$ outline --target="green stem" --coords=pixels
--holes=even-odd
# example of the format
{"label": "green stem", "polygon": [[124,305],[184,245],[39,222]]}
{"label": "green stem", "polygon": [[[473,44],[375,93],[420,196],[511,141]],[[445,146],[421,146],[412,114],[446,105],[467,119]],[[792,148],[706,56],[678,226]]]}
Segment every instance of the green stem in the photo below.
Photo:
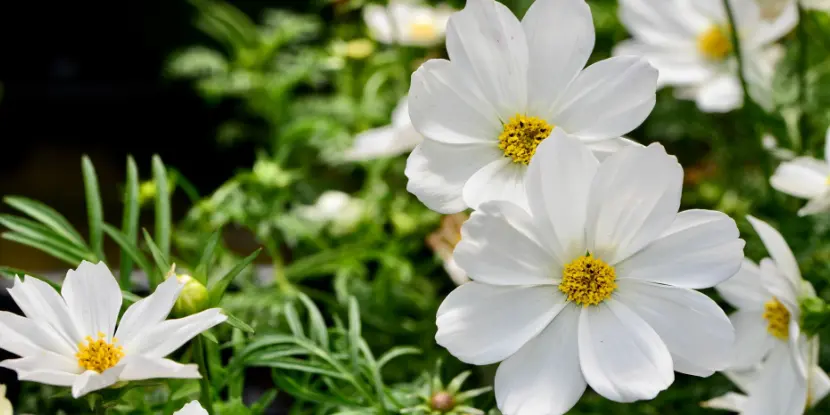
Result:
{"label": "green stem", "polygon": [[740,41],[738,34],[738,29],[736,20],[729,0],[723,0],[723,2],[727,15],[732,46],[737,61],[738,69],[738,75],[740,83],[744,96],[744,105],[749,106],[751,102],[749,95],[747,84],[744,72],[744,63]]}
{"label": "green stem", "polygon": [[201,376],[200,383],[200,403],[210,415],[214,415],[214,411],[212,397],[211,388],[209,380],[207,363],[204,344],[200,336],[197,335],[193,340],[192,346],[195,359],[198,365]]}
{"label": "green stem", "polygon": [[798,133],[800,137],[802,145],[802,151],[811,153],[810,138],[810,133],[808,130],[807,120],[804,114],[804,109],[806,105],[807,93],[807,84],[806,80],[808,61],[807,62],[808,39],[808,35],[806,31],[806,20],[807,14],[802,5],[800,0],[796,2],[798,11],[799,21],[797,28],[797,37],[799,46],[799,50],[797,63],[798,85],[798,107],[800,111],[798,118]]}

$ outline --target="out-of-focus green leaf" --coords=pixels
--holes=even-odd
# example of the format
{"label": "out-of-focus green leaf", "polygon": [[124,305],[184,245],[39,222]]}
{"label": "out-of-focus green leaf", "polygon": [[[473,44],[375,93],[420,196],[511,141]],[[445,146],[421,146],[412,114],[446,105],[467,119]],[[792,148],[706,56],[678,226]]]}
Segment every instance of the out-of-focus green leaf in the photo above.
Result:
{"label": "out-of-focus green leaf", "polygon": [[[139,185],[138,170],[135,162],[132,156],[128,156],[125,189],[123,203],[122,231],[127,245],[134,247],[137,243],[140,205],[139,204]],[[133,256],[122,249],[121,257],[120,274],[121,288],[129,290],[131,286],[131,276],[133,264]]]}
{"label": "out-of-focus green leaf", "polygon": [[3,199],[8,205],[22,212],[45,225],[67,239],[81,246],[86,246],[85,242],[78,232],[68,221],[65,217],[50,207],[40,202],[23,197],[13,196],[8,196]]}
{"label": "out-of-focus green leaf", "polygon": [[105,259],[103,248],[103,232],[102,228],[103,220],[103,210],[97,176],[93,164],[87,155],[82,156],[82,169],[84,184],[86,204],[88,220],[90,245],[97,259],[104,261]]}

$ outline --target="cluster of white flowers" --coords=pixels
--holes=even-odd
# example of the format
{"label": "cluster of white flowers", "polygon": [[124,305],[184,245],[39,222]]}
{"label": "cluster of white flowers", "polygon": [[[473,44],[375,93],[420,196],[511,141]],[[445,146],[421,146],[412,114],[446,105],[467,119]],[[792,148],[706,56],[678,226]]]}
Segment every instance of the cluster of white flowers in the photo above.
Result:
{"label": "cluster of white flowers", "polygon": [[[500,363],[494,380],[498,408],[506,415],[564,414],[577,403],[587,386],[608,399],[621,402],[650,399],[673,384],[675,371],[705,377],[722,370],[745,394],[730,393],[702,404],[750,415],[798,415],[830,392],[830,377],[816,365],[818,340],[801,333],[799,299],[815,295],[782,236],[766,222],[748,217],[771,254],[758,265],[743,257],[744,242],[733,219],[722,213],[708,210],[679,211],[683,177],[681,165],[658,144],[643,146],[621,136],[641,125],[654,107],[657,88],[674,85],[677,97],[693,99],[703,112],[726,112],[744,105],[733,33],[723,0],[620,0],[620,18],[633,37],[616,46],[613,57],[585,67],[593,50],[595,35],[590,9],[584,0],[536,0],[520,22],[505,6],[493,0],[468,0],[465,8],[450,15],[445,27],[448,59],[429,59],[413,75],[409,94],[394,111],[392,125],[362,133],[347,157],[356,161],[407,153],[407,189],[432,210],[448,214],[474,209],[454,242],[443,228],[431,243],[459,285],[438,309],[436,341],[462,361],[478,365]],[[769,109],[773,68],[783,52],[775,43],[798,24],[795,1],[730,0],[750,98]],[[772,178],[772,185],[781,191],[810,200],[800,214],[830,210],[830,163],[803,157],[784,162]],[[713,300],[696,290],[713,287],[738,310],[729,318]],[[388,11],[403,35],[411,23],[393,4]],[[374,33],[385,32],[378,18],[365,16]]]}

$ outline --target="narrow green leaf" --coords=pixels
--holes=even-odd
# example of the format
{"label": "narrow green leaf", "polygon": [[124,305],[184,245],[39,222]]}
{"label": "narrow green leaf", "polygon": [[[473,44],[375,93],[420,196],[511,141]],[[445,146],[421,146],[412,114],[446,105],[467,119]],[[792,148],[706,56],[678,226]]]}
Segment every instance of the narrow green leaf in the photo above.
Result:
{"label": "narrow green leaf", "polygon": [[453,378],[450,382],[447,387],[447,392],[453,395],[457,394],[460,391],[463,384],[466,380],[472,373],[472,372],[468,370],[461,373]]}
{"label": "narrow green leaf", "polygon": [[284,316],[293,335],[302,338],[306,337],[298,314],[294,304],[289,302],[284,305]]}
{"label": "narrow green leaf", "polygon": [[303,302],[308,312],[311,339],[324,347],[328,347],[329,341],[327,328],[323,317],[318,308],[310,298],[304,293],[300,292],[298,295],[299,299]]}
{"label": "narrow green leaf", "polygon": [[40,223],[27,219],[10,215],[0,215],[0,224],[15,232],[29,237],[33,239],[47,243],[63,251],[88,260],[94,262],[95,256],[89,249],[84,246],[80,246],[73,242],[68,240],[53,230]]}
{"label": "narrow green leaf", "polygon": [[134,303],[141,300],[143,298],[126,290],[121,290],[123,299],[130,303]]}
{"label": "narrow green leaf", "polygon": [[33,218],[73,242],[82,246],[87,246],[85,241],[78,232],[69,222],[64,216],[52,208],[40,202],[28,198],[13,196],[9,196],[4,198],[5,203]]}
{"label": "narrow green leaf", "polygon": [[10,267],[0,266],[0,276],[13,280],[17,277],[36,278],[40,280],[45,282],[54,288],[59,291],[61,287],[61,285],[45,277],[22,270]]}
{"label": "narrow green leaf", "polygon": [[287,358],[283,358],[278,360],[249,362],[249,366],[260,367],[266,367],[277,368],[287,370],[295,370],[307,373],[319,374],[333,378],[348,380],[349,376],[345,374],[332,370],[325,366],[319,363],[315,363],[311,361]]}
{"label": "narrow green leaf", "polygon": [[180,171],[172,167],[168,167],[169,176],[173,179],[174,186],[179,186],[188,198],[192,204],[196,204],[201,198],[199,194],[198,190],[195,185],[182,175]]}
{"label": "narrow green leaf", "polygon": [[379,369],[380,369],[392,360],[400,356],[409,355],[419,354],[423,351],[417,348],[409,346],[399,346],[393,348],[389,350],[378,358],[377,363]]}
{"label": "narrow green leaf", "polygon": [[277,395],[277,390],[271,389],[264,393],[251,405],[250,409],[251,413],[256,415],[263,414],[271,405]]}
{"label": "narrow green leaf", "polygon": [[239,262],[227,273],[223,276],[210,282],[208,287],[212,306],[218,305],[228,287],[234,278],[249,265],[250,265],[259,254],[263,248],[260,248]]}
{"label": "narrow green leaf", "polygon": [[[123,203],[122,231],[126,241],[132,246],[136,246],[137,242],[140,209],[139,206],[139,183],[138,170],[135,162],[132,156],[127,156],[127,168],[125,188]],[[120,275],[121,287],[126,290],[130,290],[131,286],[131,276],[133,265],[133,257],[127,252],[122,249],[121,256]]]}
{"label": "narrow green leaf", "polygon": [[135,243],[131,243],[125,235],[116,228],[105,223],[103,227],[104,232],[118,244],[122,251],[122,253],[128,255],[148,276],[148,280],[156,271],[151,264],[137,247]]}
{"label": "narrow green leaf", "polygon": [[90,245],[98,260],[105,261],[103,246],[103,232],[102,228],[103,220],[103,210],[97,176],[93,164],[87,155],[82,156],[82,169],[84,184],[86,204],[88,220]]}
{"label": "narrow green leaf", "polygon": [[193,277],[200,281],[203,284],[207,285],[207,279],[208,269],[212,264],[214,253],[220,239],[223,230],[220,228],[213,233],[209,238],[206,243],[198,264],[195,269]]}
{"label": "narrow green leaf", "polygon": [[78,266],[84,258],[66,251],[47,242],[39,240],[23,234],[15,232],[6,232],[1,235],[3,239],[4,239],[37,249],[49,255],[65,262],[74,267]]}
{"label": "narrow green leaf", "polygon": [[209,331],[203,331],[205,332],[201,332],[200,334],[210,341],[216,344],[219,344],[219,342],[217,338]]}
{"label": "narrow green leaf", "polygon": [[348,311],[348,320],[349,324],[348,328],[349,348],[354,371],[357,372],[357,368],[359,363],[359,352],[358,352],[361,339],[361,327],[359,305],[355,297],[351,296],[349,298]]}
{"label": "narrow green leaf", "polygon": [[[153,240],[149,233],[146,229],[142,229],[143,235],[154,260],[160,276],[165,275],[170,269],[170,264],[167,258]],[[152,278],[149,286],[154,287],[161,282],[160,279]]]}
{"label": "narrow green leaf", "polygon": [[236,317],[232,315],[227,313],[223,310],[223,312],[227,317],[226,323],[234,327],[246,332],[251,333],[255,333],[255,329],[243,321]]}
{"label": "narrow green leaf", "polygon": [[158,244],[158,248],[165,258],[169,256],[170,252],[171,224],[171,216],[170,195],[166,170],[161,158],[155,154],[152,159],[152,165],[153,175],[156,187],[155,212],[155,237]]}
{"label": "narrow green leaf", "polygon": [[493,387],[487,386],[483,387],[469,390],[458,394],[457,393],[456,398],[458,402],[463,402],[471,399],[483,394],[491,391]]}

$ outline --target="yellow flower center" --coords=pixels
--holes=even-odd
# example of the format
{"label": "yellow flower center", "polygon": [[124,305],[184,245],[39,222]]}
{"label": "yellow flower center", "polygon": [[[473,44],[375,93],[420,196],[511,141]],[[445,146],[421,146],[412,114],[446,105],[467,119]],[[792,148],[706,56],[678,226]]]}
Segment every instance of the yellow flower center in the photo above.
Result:
{"label": "yellow flower center", "polygon": [[124,355],[122,346],[116,346],[117,339],[113,338],[112,344],[105,340],[105,334],[99,332],[97,341],[90,336],[86,336],[86,345],[82,341],[78,346],[79,350],[76,354],[79,366],[87,370],[92,370],[101,373],[117,364]]}
{"label": "yellow flower center", "polygon": [[438,33],[432,19],[422,18],[415,21],[409,25],[410,36],[415,40],[422,41],[428,41],[436,37]]}
{"label": "yellow flower center", "polygon": [[765,310],[762,317],[767,320],[768,324],[767,331],[776,338],[783,340],[787,340],[789,336],[789,331],[790,313],[788,310],[777,298],[773,297],[773,299],[765,303]]}
{"label": "yellow flower center", "polygon": [[729,28],[714,25],[698,36],[697,42],[697,46],[700,53],[707,58],[713,60],[722,60],[728,56],[732,51],[733,47],[729,35]]}
{"label": "yellow flower center", "polygon": [[617,287],[615,269],[602,260],[588,255],[579,257],[564,267],[562,280],[558,289],[568,296],[568,301],[572,301],[583,306],[596,305],[609,298]]}
{"label": "yellow flower center", "polygon": [[541,142],[549,136],[554,126],[550,125],[546,121],[536,117],[518,114],[510,119],[508,123],[504,124],[503,131],[499,136],[499,148],[504,151],[505,156],[512,158],[514,163],[521,163],[527,165],[535,154],[536,149]]}

